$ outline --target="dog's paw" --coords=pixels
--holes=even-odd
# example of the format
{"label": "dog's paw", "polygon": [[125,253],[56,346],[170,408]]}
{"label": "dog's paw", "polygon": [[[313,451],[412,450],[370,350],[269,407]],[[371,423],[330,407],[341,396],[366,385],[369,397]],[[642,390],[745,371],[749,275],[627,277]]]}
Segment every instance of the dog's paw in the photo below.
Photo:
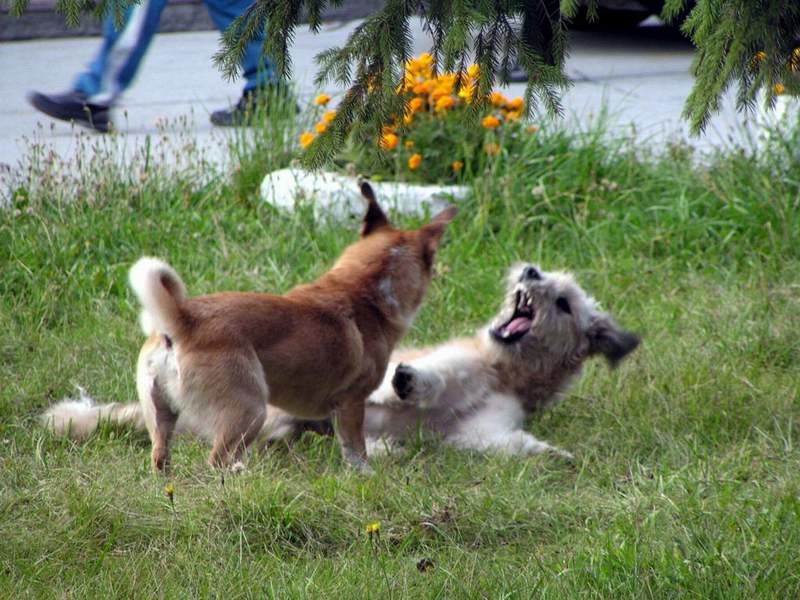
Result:
{"label": "dog's paw", "polygon": [[365,457],[364,457],[358,452],[351,448],[343,447],[342,450],[343,457],[348,466],[361,475],[373,475],[374,471],[369,464]]}
{"label": "dog's paw", "polygon": [[570,452],[557,447],[551,447],[546,451],[551,455],[558,458],[562,459],[572,464],[575,460],[575,456]]}
{"label": "dog's paw", "polygon": [[166,449],[159,447],[151,449],[151,465],[154,472],[162,474],[167,474],[169,467],[169,455]]}
{"label": "dog's paw", "polygon": [[389,437],[383,437],[379,438],[366,438],[366,444],[368,457],[398,456],[402,456],[406,454],[406,449],[394,439]]}
{"label": "dog's paw", "polygon": [[405,400],[409,399],[414,392],[414,384],[416,377],[416,370],[412,367],[404,363],[399,363],[396,368],[392,381],[392,385],[395,392],[400,399]]}
{"label": "dog's paw", "polygon": [[575,455],[571,452],[566,451],[568,450],[562,450],[561,448],[557,448],[552,452],[557,456],[569,462],[575,462]]}

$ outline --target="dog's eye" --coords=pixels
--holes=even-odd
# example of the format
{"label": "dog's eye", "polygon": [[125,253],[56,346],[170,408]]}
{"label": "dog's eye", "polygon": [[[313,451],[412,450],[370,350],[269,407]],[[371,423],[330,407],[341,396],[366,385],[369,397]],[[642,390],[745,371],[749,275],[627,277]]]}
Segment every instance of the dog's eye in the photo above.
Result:
{"label": "dog's eye", "polygon": [[555,303],[558,308],[562,311],[568,314],[571,314],[571,308],[569,303],[566,298],[562,297],[558,297]]}
{"label": "dog's eye", "polygon": [[537,269],[531,266],[529,266],[524,269],[522,273],[521,280],[540,280],[541,276]]}

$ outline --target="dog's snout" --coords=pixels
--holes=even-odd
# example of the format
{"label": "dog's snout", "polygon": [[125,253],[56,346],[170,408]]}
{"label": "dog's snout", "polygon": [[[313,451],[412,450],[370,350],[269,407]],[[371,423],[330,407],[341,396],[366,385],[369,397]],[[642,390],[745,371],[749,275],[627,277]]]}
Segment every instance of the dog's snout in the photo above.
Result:
{"label": "dog's snout", "polygon": [[535,267],[531,266],[528,266],[523,269],[522,274],[519,281],[534,280],[541,280],[541,275]]}

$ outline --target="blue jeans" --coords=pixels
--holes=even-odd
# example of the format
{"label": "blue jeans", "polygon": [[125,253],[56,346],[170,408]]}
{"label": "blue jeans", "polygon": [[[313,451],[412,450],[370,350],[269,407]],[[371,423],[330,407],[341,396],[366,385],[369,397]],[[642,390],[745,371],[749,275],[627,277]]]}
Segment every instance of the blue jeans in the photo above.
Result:
{"label": "blue jeans", "polygon": [[[92,103],[111,106],[132,82],[149,45],[158,28],[161,14],[168,0],[143,0],[140,4],[129,7],[125,13],[121,30],[116,30],[112,16],[106,16],[103,26],[103,40],[99,51],[86,70],[75,79],[72,89],[87,95]],[[274,70],[269,60],[261,57],[263,31],[248,44],[242,61],[243,73],[246,80],[245,92],[275,80]],[[253,0],[203,0],[212,20],[220,31],[224,30],[249,7]]]}

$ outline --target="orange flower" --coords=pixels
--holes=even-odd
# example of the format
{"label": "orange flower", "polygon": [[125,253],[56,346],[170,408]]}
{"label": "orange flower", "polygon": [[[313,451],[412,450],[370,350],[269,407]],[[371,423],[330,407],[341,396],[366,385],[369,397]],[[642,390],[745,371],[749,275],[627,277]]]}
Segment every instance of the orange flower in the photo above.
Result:
{"label": "orange flower", "polygon": [[327,128],[327,123],[323,122],[325,121],[321,121],[317,123],[314,126],[315,131],[319,134],[321,134],[325,132]]}
{"label": "orange flower", "polygon": [[430,93],[430,97],[431,101],[436,102],[441,98],[450,94],[452,88],[448,86],[444,85],[439,85]]}
{"label": "orange flower", "polygon": [[507,100],[503,94],[497,91],[494,91],[489,94],[489,100],[492,105],[496,107],[501,107],[506,106]]}
{"label": "orange flower", "polygon": [[399,140],[396,134],[387,132],[381,136],[379,144],[382,149],[387,150],[393,150],[397,145]]}
{"label": "orange flower", "polygon": [[403,123],[406,125],[410,125],[413,121],[413,114],[409,113],[404,115],[403,119]]}
{"label": "orange flower", "polygon": [[431,67],[433,63],[433,58],[431,54],[427,52],[423,52],[417,59],[418,63],[423,67]]}
{"label": "orange flower", "polygon": [[536,133],[539,129],[540,128],[536,125],[532,124],[526,128],[526,130],[529,133]]}
{"label": "orange flower", "polygon": [[330,100],[331,99],[329,95],[322,93],[317,96],[314,100],[314,104],[318,106],[323,106],[327,105]]}
{"label": "orange flower", "polygon": [[437,100],[435,108],[437,112],[442,112],[455,106],[455,99],[451,95],[447,95],[442,97]]}
{"label": "orange flower", "polygon": [[482,119],[481,123],[482,127],[488,129],[492,129],[497,128],[500,124],[500,120],[493,115],[487,115]]}
{"label": "orange flower", "polygon": [[484,150],[488,156],[495,156],[499,154],[500,150],[500,146],[495,143],[488,143],[484,146]]}
{"label": "orange flower", "polygon": [[516,110],[511,110],[513,111],[508,111],[505,115],[505,119],[510,122],[516,121],[520,118],[521,114],[520,111]]}
{"label": "orange flower", "polygon": [[445,87],[452,91],[456,83],[457,77],[456,73],[444,73],[439,76],[437,81],[440,86]]}
{"label": "orange flower", "polygon": [[420,83],[416,84],[412,89],[413,93],[418,96],[425,95],[429,92],[430,86],[430,81]]}
{"label": "orange flower", "polygon": [[474,79],[478,78],[480,73],[480,69],[478,65],[476,64],[470,64],[467,68],[467,75]]}
{"label": "orange flower", "polygon": [[514,111],[519,111],[523,109],[524,103],[524,99],[521,97],[516,97],[508,101],[507,106],[508,109]]}
{"label": "orange flower", "polygon": [[430,77],[433,63],[433,57],[428,53],[424,53],[419,56],[420,57],[409,59],[405,64],[406,71],[413,76],[420,76],[424,78]]}
{"label": "orange flower", "polygon": [[329,110],[324,112],[321,118],[323,122],[328,123],[332,122],[335,118],[336,112],[335,110]]}
{"label": "orange flower", "polygon": [[466,85],[462,86],[458,93],[459,98],[463,100],[465,103],[469,104],[472,102],[474,94],[474,85]]}
{"label": "orange flower", "polygon": [[404,146],[406,149],[410,149],[414,147],[414,143],[413,140],[407,140],[404,142]]}
{"label": "orange flower", "polygon": [[781,83],[780,82],[775,84],[774,83],[773,90],[776,95],[780,95],[784,93],[785,91],[785,86]]}
{"label": "orange flower", "polygon": [[420,111],[424,106],[425,102],[424,99],[418,97],[412,98],[409,103],[409,110],[413,113]]}
{"label": "orange flower", "polygon": [[414,153],[408,160],[408,166],[410,170],[416,170],[420,165],[422,161],[422,155],[418,153]]}
{"label": "orange flower", "polygon": [[758,62],[760,62],[767,58],[767,54],[763,51],[759,51],[755,54],[754,59]]}
{"label": "orange flower", "polygon": [[452,170],[457,173],[461,171],[463,168],[464,164],[461,160],[457,160],[452,162],[451,167]]}
{"label": "orange flower", "polygon": [[299,141],[301,148],[305,149],[312,143],[316,136],[311,132],[307,131],[302,133],[299,137]]}

